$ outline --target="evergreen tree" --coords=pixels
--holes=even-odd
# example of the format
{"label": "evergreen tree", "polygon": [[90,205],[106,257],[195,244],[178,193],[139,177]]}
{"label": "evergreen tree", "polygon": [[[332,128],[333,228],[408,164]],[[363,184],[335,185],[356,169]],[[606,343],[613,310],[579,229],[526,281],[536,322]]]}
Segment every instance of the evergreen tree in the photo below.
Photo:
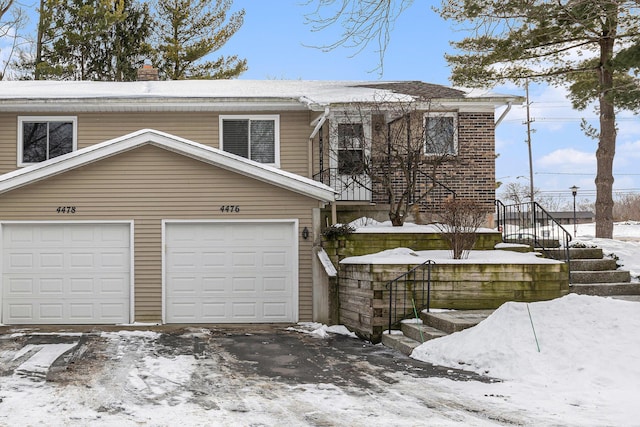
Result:
{"label": "evergreen tree", "polygon": [[34,79],[89,80],[135,80],[137,70],[151,51],[147,40],[150,34],[151,22],[147,6],[128,0],[41,0],[35,59]]}
{"label": "evergreen tree", "polygon": [[571,100],[576,108],[582,109],[595,100],[600,119],[599,130],[592,129],[589,133],[598,139],[596,185],[596,237],[611,238],[613,231],[613,163],[616,145],[616,109],[624,108],[639,111],[640,81],[636,78],[640,67],[640,21],[638,17],[640,6],[637,0],[565,0],[552,2],[541,0],[451,0],[442,4],[441,15],[471,29],[472,35],[452,44],[462,53],[447,56],[447,60],[453,66],[452,81],[457,84],[471,86],[482,86],[527,78],[569,87]]}
{"label": "evergreen tree", "polygon": [[237,77],[247,69],[246,60],[240,59],[235,55],[226,57],[222,56],[215,60],[205,60],[206,56],[218,50],[236,33],[243,23],[244,17],[244,10],[232,14],[227,21],[227,14],[232,4],[232,0],[218,0],[214,2],[207,0],[158,0],[156,6],[156,40],[154,65],[158,68],[161,78],[173,80],[197,78],[206,79],[220,79]]}

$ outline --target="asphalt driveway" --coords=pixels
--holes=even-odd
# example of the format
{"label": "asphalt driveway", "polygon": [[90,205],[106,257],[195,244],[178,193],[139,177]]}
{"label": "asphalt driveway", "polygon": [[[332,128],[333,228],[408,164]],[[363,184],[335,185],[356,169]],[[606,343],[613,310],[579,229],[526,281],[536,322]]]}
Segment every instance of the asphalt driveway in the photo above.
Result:
{"label": "asphalt driveway", "polygon": [[[487,415],[480,404],[442,401],[417,385],[422,379],[444,378],[460,381],[490,381],[486,377],[416,361],[387,348],[342,335],[331,335],[325,338],[282,327],[262,328],[156,328],[152,331],[93,330],[81,331],[76,329],[39,331],[4,327],[0,331],[0,425],[96,425],[177,425],[311,425],[322,426],[345,425],[421,425],[420,417],[442,405],[434,414],[436,425],[452,425],[461,420],[500,420],[500,416]],[[505,424],[513,424],[512,420],[504,419]]]}

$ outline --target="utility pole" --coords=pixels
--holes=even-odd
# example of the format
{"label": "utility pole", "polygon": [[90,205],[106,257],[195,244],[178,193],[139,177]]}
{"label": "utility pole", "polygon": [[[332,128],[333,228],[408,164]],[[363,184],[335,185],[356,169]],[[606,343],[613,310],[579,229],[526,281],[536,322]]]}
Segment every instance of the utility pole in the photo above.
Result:
{"label": "utility pole", "polygon": [[527,127],[527,143],[528,149],[529,171],[530,198],[533,209],[534,195],[534,190],[533,169],[532,156],[531,135],[532,133],[531,124],[534,120],[530,116],[529,86],[528,78],[525,80],[526,102],[526,122],[524,122]]}

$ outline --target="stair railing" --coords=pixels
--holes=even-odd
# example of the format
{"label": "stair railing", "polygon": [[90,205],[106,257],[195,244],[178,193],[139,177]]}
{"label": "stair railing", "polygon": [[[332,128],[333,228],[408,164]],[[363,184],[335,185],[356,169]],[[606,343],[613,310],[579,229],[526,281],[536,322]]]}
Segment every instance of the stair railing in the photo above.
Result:
{"label": "stair railing", "polygon": [[[569,243],[572,239],[571,235],[558,221],[536,202],[531,202],[509,205],[504,205],[501,201],[495,200],[497,228],[502,232],[503,241],[507,243],[517,243],[528,244],[537,250],[541,250],[546,256],[569,263],[570,259]],[[554,254],[560,253],[561,257]]]}
{"label": "stair railing", "polygon": [[388,332],[395,327],[404,319],[414,314],[414,310],[419,312],[425,309],[429,311],[430,307],[431,279],[431,270],[436,261],[428,260],[387,283],[385,288],[389,290]]}

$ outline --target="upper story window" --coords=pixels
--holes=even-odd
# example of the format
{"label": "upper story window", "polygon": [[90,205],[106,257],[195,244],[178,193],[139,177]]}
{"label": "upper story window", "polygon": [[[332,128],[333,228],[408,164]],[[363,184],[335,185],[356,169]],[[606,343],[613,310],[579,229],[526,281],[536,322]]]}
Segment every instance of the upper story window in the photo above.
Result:
{"label": "upper story window", "polygon": [[236,155],[250,159],[257,162],[273,165],[279,167],[279,115],[258,115],[252,116],[220,115],[220,133],[221,137],[220,144],[221,149]]}
{"label": "upper story window", "polygon": [[18,166],[22,166],[40,162],[74,151],[77,147],[77,117],[48,116],[22,116],[18,118]]}
{"label": "upper story window", "polygon": [[425,133],[425,154],[430,155],[457,155],[458,149],[457,113],[451,112],[441,113],[428,113],[424,115]]}
{"label": "upper story window", "polygon": [[361,174],[364,170],[365,153],[364,152],[365,145],[364,140],[364,129],[362,123],[339,123],[337,126],[338,136],[338,173],[347,175],[350,174]]}
{"label": "upper story window", "polygon": [[357,111],[333,111],[329,123],[330,147],[330,166],[340,175],[350,175],[352,176],[364,174],[366,170],[366,162],[370,154],[371,134],[371,117],[368,113]]}

